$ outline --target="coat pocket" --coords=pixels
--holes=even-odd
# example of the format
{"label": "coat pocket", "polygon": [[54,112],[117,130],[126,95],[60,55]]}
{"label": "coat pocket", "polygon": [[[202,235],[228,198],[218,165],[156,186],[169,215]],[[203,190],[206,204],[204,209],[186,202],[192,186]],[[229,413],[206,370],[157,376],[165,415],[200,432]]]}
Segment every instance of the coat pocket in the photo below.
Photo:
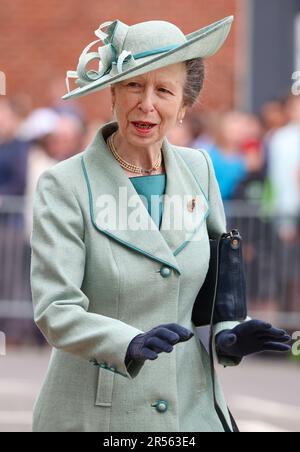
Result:
{"label": "coat pocket", "polygon": [[112,404],[112,397],[114,381],[115,374],[113,372],[102,367],[100,367],[99,370],[98,377],[97,392],[96,396],[95,405],[99,406],[103,406],[110,407]]}

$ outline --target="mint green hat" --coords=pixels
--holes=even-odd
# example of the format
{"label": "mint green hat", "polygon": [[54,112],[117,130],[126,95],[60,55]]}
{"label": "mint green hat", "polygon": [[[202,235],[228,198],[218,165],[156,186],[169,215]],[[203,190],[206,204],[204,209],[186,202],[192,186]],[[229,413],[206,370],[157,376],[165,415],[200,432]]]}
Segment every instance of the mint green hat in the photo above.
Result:
{"label": "mint green hat", "polygon": [[[90,43],[83,51],[79,58],[79,62],[76,71],[67,71],[66,83],[68,92],[61,99],[67,99],[80,97],[105,88],[112,84],[171,64],[199,57],[206,58],[212,56],[221,48],[229,33],[234,17],[229,16],[210,25],[185,36],[177,26],[169,22],[156,20],[144,22],[129,26],[118,20],[102,23],[94,33],[99,39]],[[87,66],[93,61],[99,61],[99,70],[88,70]],[[70,77],[76,79],[77,88],[70,90],[69,81]],[[98,47],[98,51],[89,52],[91,48],[99,42],[103,42],[103,46]]]}

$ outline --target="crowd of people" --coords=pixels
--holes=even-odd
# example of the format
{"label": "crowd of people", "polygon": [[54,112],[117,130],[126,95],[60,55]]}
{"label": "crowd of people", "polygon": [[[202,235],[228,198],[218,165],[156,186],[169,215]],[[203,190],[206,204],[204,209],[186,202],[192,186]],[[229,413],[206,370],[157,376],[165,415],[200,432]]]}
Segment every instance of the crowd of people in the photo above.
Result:
{"label": "crowd of people", "polygon": [[[225,206],[229,201],[240,201],[262,205],[273,213],[279,239],[292,248],[299,247],[300,229],[300,97],[290,95],[285,99],[274,99],[262,106],[260,113],[256,115],[240,111],[228,111],[224,112],[191,110],[185,118],[183,124],[176,127],[168,138],[172,144],[207,150],[211,156]],[[32,226],[32,206],[35,189],[39,176],[51,166],[84,150],[99,126],[114,118],[100,118],[91,124],[87,121],[84,113],[76,103],[54,102],[46,107],[27,111],[19,98],[10,99],[3,95],[0,100],[0,300],[18,299],[31,296],[27,283],[27,294],[21,293],[14,294],[15,287],[7,287],[14,279],[3,270],[7,261],[7,246],[8,228],[16,231],[14,242],[23,247],[23,252],[26,269],[23,279],[29,282],[28,264],[30,257],[30,237]],[[11,206],[19,197],[24,201],[22,212],[13,210]],[[5,209],[8,201],[11,209]]]}
{"label": "crowd of people", "polygon": [[278,227],[278,233],[283,240],[294,242],[299,238],[300,194],[300,98],[291,95],[284,99],[275,99],[263,105],[259,114],[256,115],[240,111],[216,112],[207,112],[200,114],[192,113],[186,120],[183,128],[175,128],[173,136],[169,138],[182,146],[186,145],[196,149],[203,148],[209,152],[213,162],[222,197],[225,202],[237,200],[242,201],[257,202],[265,205],[269,212],[273,213]]}

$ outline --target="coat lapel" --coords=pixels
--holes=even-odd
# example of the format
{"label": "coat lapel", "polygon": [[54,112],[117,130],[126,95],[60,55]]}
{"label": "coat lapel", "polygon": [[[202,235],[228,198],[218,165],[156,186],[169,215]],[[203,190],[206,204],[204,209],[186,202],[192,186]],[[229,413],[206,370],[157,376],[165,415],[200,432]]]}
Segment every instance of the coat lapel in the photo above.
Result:
{"label": "coat lapel", "polygon": [[167,178],[162,221],[160,230],[156,225],[130,180],[109,149],[104,140],[119,127],[116,122],[110,122],[99,129],[93,141],[81,156],[82,167],[88,190],[90,215],[91,221],[96,229],[135,251],[175,269],[180,274],[180,269],[175,257],[190,241],[195,239],[209,212],[208,202],[202,190],[183,160],[175,151],[175,147],[170,144],[166,137],[163,142],[162,149]]}

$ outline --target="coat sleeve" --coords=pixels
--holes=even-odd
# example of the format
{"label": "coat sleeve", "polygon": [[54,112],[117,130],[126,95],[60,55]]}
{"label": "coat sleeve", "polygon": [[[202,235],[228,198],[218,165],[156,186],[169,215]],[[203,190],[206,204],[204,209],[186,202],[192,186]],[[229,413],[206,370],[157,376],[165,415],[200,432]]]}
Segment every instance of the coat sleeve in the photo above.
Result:
{"label": "coat sleeve", "polygon": [[135,378],[144,363],[133,364],[127,369],[125,365],[125,358],[128,345],[135,336],[144,332],[116,319],[89,312],[89,300],[81,288],[84,276],[85,268],[86,250],[84,240],[84,221],[81,209],[75,194],[66,182],[61,183],[53,167],[40,175],[34,197],[33,214],[33,227],[30,239],[31,247],[31,265],[30,278],[35,322],[49,343],[54,347],[73,354],[97,365],[103,363],[109,368],[113,367],[116,372],[130,379]]}
{"label": "coat sleeve", "polygon": [[[227,232],[227,222],[223,203],[213,164],[212,160],[207,151],[201,150],[206,160],[208,168],[208,199],[210,207],[210,213],[207,220],[207,225],[209,237],[215,239],[221,234]],[[214,343],[213,350],[216,351],[215,340],[216,335],[222,331],[231,329],[238,325],[241,322],[219,322],[214,327]],[[226,367],[238,365],[241,361],[240,359],[234,359],[219,355],[215,353],[215,357],[220,364]]]}

